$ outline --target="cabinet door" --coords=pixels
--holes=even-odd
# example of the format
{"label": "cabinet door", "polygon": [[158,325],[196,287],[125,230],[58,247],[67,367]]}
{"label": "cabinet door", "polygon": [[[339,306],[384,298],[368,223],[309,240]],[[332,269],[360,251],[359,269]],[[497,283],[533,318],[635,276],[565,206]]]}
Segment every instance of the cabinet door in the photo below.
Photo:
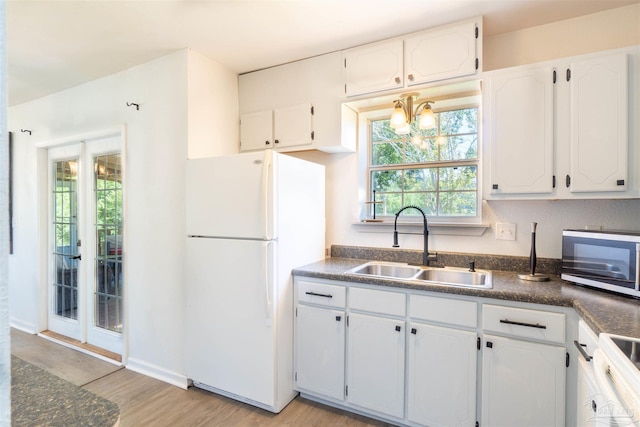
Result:
{"label": "cabinet door", "polygon": [[476,421],[477,334],[472,332],[415,323],[411,323],[410,328],[409,341],[407,405],[407,417],[409,421],[426,426],[474,426]]}
{"label": "cabinet door", "polygon": [[476,25],[473,21],[461,24],[424,32],[409,38],[405,39],[405,69],[407,85],[416,85],[439,80],[474,74],[476,73]]}
{"label": "cabinet door", "polygon": [[348,372],[347,387],[347,401],[351,404],[402,419],[404,411],[404,394],[405,322],[397,320],[359,314],[349,314],[348,330],[347,368]]}
{"label": "cabinet door", "polygon": [[319,394],[333,399],[344,400],[344,368],[345,346],[345,311],[318,308],[299,304],[297,308],[295,331],[296,369],[296,388]]}
{"label": "cabinet door", "polygon": [[490,79],[489,106],[490,121],[489,134],[489,141],[491,157],[491,167],[490,188],[491,194],[551,193],[553,189],[553,135],[554,113],[553,69],[549,67],[526,67],[511,71],[493,73]]}
{"label": "cabinet door", "polygon": [[347,96],[351,96],[403,87],[403,40],[391,40],[346,50],[343,53],[345,92]]}
{"label": "cabinet door", "polygon": [[311,144],[312,140],[311,136],[312,130],[312,108],[310,104],[302,104],[274,109],[274,148],[297,146]]}
{"label": "cabinet door", "polygon": [[272,140],[273,136],[273,114],[271,110],[250,113],[241,115],[240,132],[240,147],[241,151],[258,150],[268,148],[273,148]]}
{"label": "cabinet door", "polygon": [[604,57],[571,63],[571,141],[570,192],[605,191],[625,191],[628,185],[627,166],[628,142],[628,83],[626,54],[617,54]]}
{"label": "cabinet door", "polygon": [[489,335],[485,335],[483,348],[482,425],[495,427],[504,426],[536,427],[545,426],[555,426],[560,427],[565,425],[565,384],[566,380],[565,351],[564,347],[554,346]]}

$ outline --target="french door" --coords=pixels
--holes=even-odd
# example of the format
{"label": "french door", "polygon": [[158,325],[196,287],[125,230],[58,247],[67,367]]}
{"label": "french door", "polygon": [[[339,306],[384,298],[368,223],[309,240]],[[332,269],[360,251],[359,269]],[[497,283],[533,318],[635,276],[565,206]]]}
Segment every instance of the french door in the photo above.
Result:
{"label": "french door", "polygon": [[49,149],[49,256],[48,317],[48,329],[54,332],[119,354],[123,354],[124,306],[123,213],[123,178],[122,155],[120,151],[121,137],[117,135]]}

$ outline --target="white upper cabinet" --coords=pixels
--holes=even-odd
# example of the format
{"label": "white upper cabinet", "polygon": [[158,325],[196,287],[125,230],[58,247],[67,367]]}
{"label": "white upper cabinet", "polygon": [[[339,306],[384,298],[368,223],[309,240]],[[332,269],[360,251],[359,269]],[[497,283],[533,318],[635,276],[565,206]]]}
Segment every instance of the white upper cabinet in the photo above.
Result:
{"label": "white upper cabinet", "polygon": [[[342,105],[343,96],[341,56],[340,51],[245,74],[239,76],[239,98],[241,121],[241,151],[269,148],[274,148],[279,151],[311,150],[315,149],[327,152],[354,152],[356,145],[356,136],[355,132],[357,119],[355,112]],[[265,143],[268,131],[262,122],[259,129],[253,129],[255,114],[270,114],[273,125],[269,144]],[[304,106],[313,106],[313,115],[310,109]],[[254,135],[260,139],[252,139]]]}
{"label": "white upper cabinet", "polygon": [[553,70],[550,66],[518,68],[514,70],[494,73],[485,89],[488,93],[489,124],[490,164],[490,187],[492,193],[551,193],[553,189],[553,141],[554,103]]}
{"label": "white upper cabinet", "polygon": [[240,128],[240,147],[241,151],[246,151],[263,149],[268,148],[273,148],[273,114],[271,110],[267,110],[241,115]]}
{"label": "white upper cabinet", "polygon": [[241,115],[241,130],[240,135],[241,151],[246,151],[271,148],[292,147],[310,145],[313,140],[312,122],[313,108],[310,104],[301,104],[287,107],[245,114]]}
{"label": "white upper cabinet", "polygon": [[464,23],[426,31],[405,39],[404,44],[405,71],[407,86],[417,85],[434,81],[475,74],[479,59],[476,50],[476,41],[479,34],[479,29],[476,22],[470,21]]}
{"label": "white upper cabinet", "polygon": [[346,50],[343,53],[345,92],[347,96],[352,96],[398,88],[402,88],[404,84],[403,77],[403,40],[391,40]]}
{"label": "white upper cabinet", "polygon": [[628,182],[627,169],[628,135],[628,97],[627,55],[618,54],[588,60],[572,62],[570,67],[571,133],[570,192],[607,191],[626,191]]}
{"label": "white upper cabinet", "polygon": [[512,68],[485,73],[483,81],[485,118],[484,141],[485,174],[483,195],[485,199],[559,199],[640,198],[640,164],[638,132],[629,121],[629,116],[637,113],[639,109],[638,75],[632,77],[627,69],[637,69],[640,59],[636,48],[625,48],[614,51]]}
{"label": "white upper cabinet", "polygon": [[343,67],[344,93],[348,97],[411,87],[441,80],[476,74],[480,66],[482,17],[468,20],[411,34],[405,36],[357,47],[343,51]]}

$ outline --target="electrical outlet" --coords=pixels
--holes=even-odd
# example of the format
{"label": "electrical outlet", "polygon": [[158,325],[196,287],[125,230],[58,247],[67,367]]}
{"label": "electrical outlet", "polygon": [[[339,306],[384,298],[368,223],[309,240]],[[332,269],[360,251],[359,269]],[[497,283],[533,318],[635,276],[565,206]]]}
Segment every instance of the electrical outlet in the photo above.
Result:
{"label": "electrical outlet", "polygon": [[516,224],[512,223],[496,223],[496,240],[516,240]]}

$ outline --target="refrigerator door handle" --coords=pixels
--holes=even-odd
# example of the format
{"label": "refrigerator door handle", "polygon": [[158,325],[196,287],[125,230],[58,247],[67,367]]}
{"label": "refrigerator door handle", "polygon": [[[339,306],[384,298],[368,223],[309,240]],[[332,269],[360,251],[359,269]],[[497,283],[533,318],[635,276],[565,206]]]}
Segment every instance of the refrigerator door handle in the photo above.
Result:
{"label": "refrigerator door handle", "polygon": [[262,210],[263,208],[262,216],[264,229],[263,230],[264,240],[271,240],[272,238],[269,227],[270,227],[269,195],[269,183],[270,171],[272,164],[272,154],[271,150],[265,150],[265,156],[263,165],[262,178]]}
{"label": "refrigerator door handle", "polygon": [[265,243],[265,258],[264,262],[265,284],[265,301],[266,315],[265,322],[266,326],[272,326],[273,316],[273,302],[272,298],[274,261],[272,254],[273,254],[273,249],[271,245],[275,242],[269,241]]}

